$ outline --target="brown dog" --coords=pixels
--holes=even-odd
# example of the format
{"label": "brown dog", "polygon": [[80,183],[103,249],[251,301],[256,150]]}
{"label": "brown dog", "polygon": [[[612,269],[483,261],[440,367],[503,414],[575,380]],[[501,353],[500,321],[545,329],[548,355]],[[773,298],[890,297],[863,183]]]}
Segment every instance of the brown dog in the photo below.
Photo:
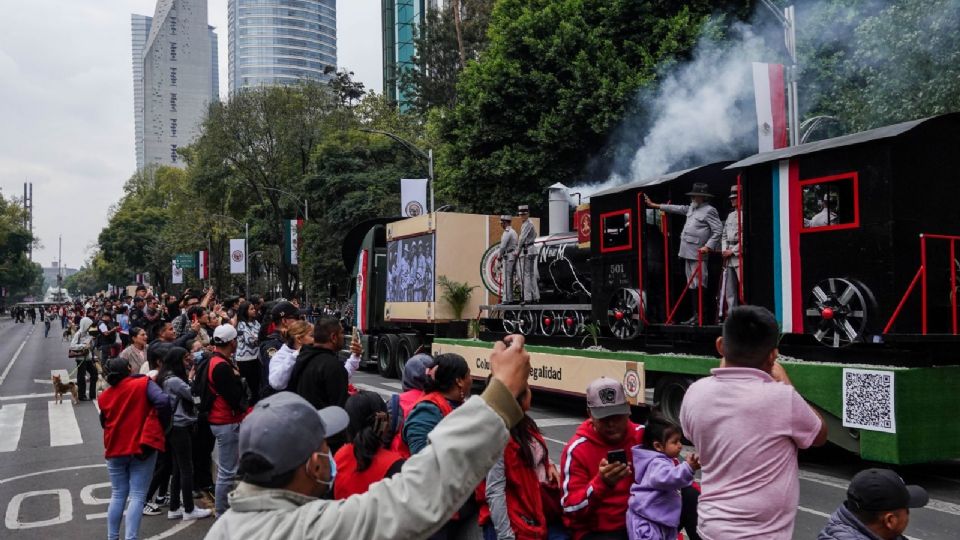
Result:
{"label": "brown dog", "polygon": [[78,402],[78,391],[76,383],[72,382],[66,383],[67,384],[62,383],[60,375],[53,375],[52,378],[55,394],[56,403],[62,403],[62,395],[68,392],[71,396],[71,401],[75,406]]}

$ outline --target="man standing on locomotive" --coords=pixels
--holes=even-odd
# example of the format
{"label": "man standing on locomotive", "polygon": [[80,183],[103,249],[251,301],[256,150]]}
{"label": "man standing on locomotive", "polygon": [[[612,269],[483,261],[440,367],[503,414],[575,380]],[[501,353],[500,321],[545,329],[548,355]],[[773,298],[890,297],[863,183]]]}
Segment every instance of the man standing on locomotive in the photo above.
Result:
{"label": "man standing on locomotive", "polygon": [[511,226],[511,216],[502,214],[500,218],[503,231],[500,244],[500,258],[502,285],[501,286],[501,303],[506,304],[510,304],[514,302],[513,293],[514,272],[517,256],[518,236]]}
{"label": "man standing on locomotive", "polygon": [[731,188],[729,197],[733,209],[728,215],[724,224],[721,242],[721,246],[724,268],[721,286],[723,290],[720,300],[721,304],[719,314],[722,319],[727,313],[739,304],[740,234],[741,225],[743,221],[743,213],[741,207],[741,200],[739,196],[739,186],[735,184]]}
{"label": "man standing on locomotive", "polygon": [[522,299],[524,303],[539,301],[539,291],[536,279],[535,270],[537,254],[533,248],[537,233],[536,228],[529,219],[529,210],[528,205],[520,205],[517,210],[522,222],[518,241],[521,260],[521,275]]}
{"label": "man standing on locomotive", "polygon": [[[692,309],[692,316],[682,324],[697,325],[699,318],[699,299],[695,290],[702,286],[706,297],[706,291],[708,275],[706,260],[708,253],[719,248],[723,227],[717,210],[707,200],[713,196],[707,192],[708,187],[705,183],[694,183],[691,192],[685,193],[692,199],[689,205],[656,204],[645,194],[645,204],[649,207],[669,213],[687,216],[681,235],[681,241],[678,257],[684,260],[686,277],[690,282],[689,286]],[[691,276],[695,275],[701,256],[703,260],[701,274],[696,278],[691,280]]]}

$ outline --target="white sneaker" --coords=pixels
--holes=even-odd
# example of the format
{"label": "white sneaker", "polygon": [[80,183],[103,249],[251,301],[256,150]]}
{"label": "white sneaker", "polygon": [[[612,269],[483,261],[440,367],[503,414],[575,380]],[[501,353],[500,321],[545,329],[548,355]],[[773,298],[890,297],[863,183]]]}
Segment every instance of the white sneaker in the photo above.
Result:
{"label": "white sneaker", "polygon": [[182,509],[176,509],[178,510],[168,511],[167,514],[168,519],[173,520],[182,518],[184,513]]}
{"label": "white sneaker", "polygon": [[206,518],[212,516],[212,510],[196,507],[192,512],[184,512],[181,518],[185,521],[200,519]]}

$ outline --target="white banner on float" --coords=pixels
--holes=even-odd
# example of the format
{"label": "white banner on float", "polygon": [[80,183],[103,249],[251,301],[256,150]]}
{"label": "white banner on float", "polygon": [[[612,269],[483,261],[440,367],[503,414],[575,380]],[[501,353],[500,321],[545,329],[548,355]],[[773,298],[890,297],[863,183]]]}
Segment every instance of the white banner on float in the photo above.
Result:
{"label": "white banner on float", "polygon": [[401,179],[401,215],[404,217],[415,217],[424,214],[427,207],[426,203],[427,197],[427,179]]}

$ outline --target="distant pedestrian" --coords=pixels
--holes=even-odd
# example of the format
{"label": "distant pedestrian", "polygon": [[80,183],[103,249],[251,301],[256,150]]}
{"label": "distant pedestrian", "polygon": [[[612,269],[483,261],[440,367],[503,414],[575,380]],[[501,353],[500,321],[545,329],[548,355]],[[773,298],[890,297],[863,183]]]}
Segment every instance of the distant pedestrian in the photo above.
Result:
{"label": "distant pedestrian", "polygon": [[775,540],[792,538],[799,497],[797,449],[823,445],[827,439],[827,427],[818,414],[792,386],[786,373],[777,361],[780,330],[774,315],[763,307],[741,306],[732,310],[724,323],[722,337],[717,339],[717,348],[723,357],[720,367],[712,370],[712,376],[698,380],[688,388],[681,409],[681,420],[684,433],[697,449],[702,467],[702,493],[699,499],[699,532],[710,539],[754,537]]}
{"label": "distant pedestrian", "polygon": [[41,310],[41,317],[43,321],[44,325],[44,338],[48,338],[49,333],[51,326],[51,315],[45,313]]}
{"label": "distant pedestrian", "polygon": [[818,540],[906,540],[904,533],[910,521],[910,508],[922,508],[930,501],[927,492],[920,486],[906,485],[902,478],[893,471],[885,469],[867,469],[854,476],[847,490],[847,499],[834,513],[825,527],[818,535]]}

